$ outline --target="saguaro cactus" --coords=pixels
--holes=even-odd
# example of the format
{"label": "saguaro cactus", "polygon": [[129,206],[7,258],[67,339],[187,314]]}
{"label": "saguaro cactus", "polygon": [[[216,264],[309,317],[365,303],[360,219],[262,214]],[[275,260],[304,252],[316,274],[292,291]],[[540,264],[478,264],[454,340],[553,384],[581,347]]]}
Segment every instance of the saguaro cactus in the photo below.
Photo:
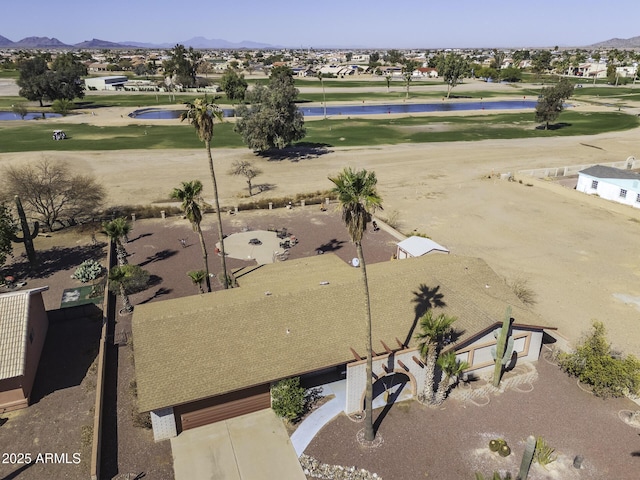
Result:
{"label": "saguaro cactus", "polygon": [[494,336],[497,340],[497,345],[491,351],[495,364],[493,383],[493,387],[499,387],[504,366],[509,362],[513,352],[514,338],[510,335],[511,317],[511,306],[508,306],[506,310],[505,316],[502,327],[497,329],[493,332]]}
{"label": "saguaro cactus", "polygon": [[529,436],[527,439],[518,475],[516,478],[518,480],[527,480],[529,472],[530,466],[532,462],[536,447],[536,438],[533,436]]}
{"label": "saguaro cactus", "polygon": [[39,229],[39,223],[34,221],[34,227],[33,232],[30,232],[30,228],[24,211],[19,196],[15,194],[14,198],[21,224],[22,237],[12,236],[12,241],[16,243],[24,243],[26,252],[29,262],[33,267],[36,263],[36,255],[32,239],[38,235]]}

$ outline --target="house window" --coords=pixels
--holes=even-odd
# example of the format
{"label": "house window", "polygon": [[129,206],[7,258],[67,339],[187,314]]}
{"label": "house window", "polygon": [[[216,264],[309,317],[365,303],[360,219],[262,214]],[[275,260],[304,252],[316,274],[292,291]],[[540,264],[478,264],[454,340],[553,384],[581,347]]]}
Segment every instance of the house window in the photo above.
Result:
{"label": "house window", "polygon": [[640,194],[637,194],[636,201],[636,202],[640,203]]}
{"label": "house window", "polygon": [[620,192],[620,198],[626,198],[627,192],[627,190],[623,189],[621,189]]}
{"label": "house window", "polygon": [[593,180],[591,186],[592,189],[597,189],[598,183],[598,181],[597,180]]}

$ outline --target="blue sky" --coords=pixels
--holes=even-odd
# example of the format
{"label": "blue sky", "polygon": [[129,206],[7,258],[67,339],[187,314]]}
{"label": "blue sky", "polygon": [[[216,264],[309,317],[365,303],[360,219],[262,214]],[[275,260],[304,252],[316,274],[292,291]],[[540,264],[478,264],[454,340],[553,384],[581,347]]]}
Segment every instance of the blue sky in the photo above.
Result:
{"label": "blue sky", "polygon": [[112,0],[0,0],[0,35],[16,41],[28,36],[54,37],[69,45],[96,38],[115,42],[130,41],[173,44],[198,36],[222,39],[233,42],[247,40],[290,47],[318,47],[322,46],[388,48],[584,46],[615,37],[624,38],[640,36],[640,0],[620,0],[614,3],[601,0],[540,0],[529,2],[517,0],[345,0]]}

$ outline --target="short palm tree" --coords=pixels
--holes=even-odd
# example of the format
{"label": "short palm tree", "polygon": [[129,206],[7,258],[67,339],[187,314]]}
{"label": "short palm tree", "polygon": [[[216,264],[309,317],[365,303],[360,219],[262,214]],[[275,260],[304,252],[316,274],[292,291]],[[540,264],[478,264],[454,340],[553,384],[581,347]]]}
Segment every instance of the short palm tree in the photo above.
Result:
{"label": "short palm tree", "polygon": [[122,240],[126,241],[131,229],[131,225],[125,217],[119,217],[107,222],[102,223],[103,231],[116,246],[116,253],[118,265],[122,266],[127,264],[127,253],[123,245]]}
{"label": "short palm tree", "polygon": [[208,257],[207,251],[201,226],[202,217],[201,198],[201,194],[203,186],[199,179],[194,181],[182,182],[182,188],[174,188],[170,197],[181,201],[181,207],[186,217],[190,222],[194,231],[198,234],[201,246],[207,291],[211,293],[211,287],[209,274]]}
{"label": "short palm tree", "polygon": [[149,281],[149,272],[136,265],[123,265],[111,268],[108,275],[109,281],[109,288],[113,293],[118,294],[122,297],[122,308],[119,314],[124,315],[133,312],[133,307],[129,299],[129,295],[143,290],[147,285]]}
{"label": "short palm tree", "polygon": [[194,127],[198,136],[205,144],[213,187],[214,203],[217,216],[218,226],[218,234],[220,246],[221,260],[223,273],[222,278],[224,284],[224,288],[231,286],[231,279],[227,272],[223,230],[221,216],[218,191],[213,160],[211,150],[211,142],[213,137],[214,123],[215,119],[222,120],[223,114],[222,110],[218,105],[208,102],[207,97],[197,99],[192,103],[187,103],[187,110],[181,114],[181,121],[188,120]]}
{"label": "short palm tree", "polygon": [[197,285],[200,294],[204,293],[204,288],[203,290],[202,284],[205,279],[209,277],[204,270],[195,270],[187,272],[187,274],[192,281],[194,285]]}
{"label": "short palm tree", "polygon": [[444,402],[451,387],[456,384],[464,370],[469,369],[469,364],[465,361],[458,360],[454,351],[450,351],[440,356],[437,361],[437,364],[440,368],[442,372],[442,377],[439,383],[433,402],[436,405],[440,405]]}
{"label": "short palm tree", "polygon": [[443,314],[434,317],[432,310],[428,310],[419,320],[421,330],[416,336],[417,341],[418,339],[421,354],[425,361],[425,382],[421,400],[425,403],[433,403],[434,397],[434,381],[436,362],[446,336],[452,332],[451,324],[457,319]]}
{"label": "short palm tree", "polygon": [[372,343],[372,326],[369,291],[365,263],[362,246],[362,239],[373,212],[377,209],[382,209],[382,200],[376,191],[377,179],[374,172],[368,172],[364,170],[355,171],[350,168],[346,168],[341,172],[329,179],[335,186],[332,191],[337,194],[342,212],[342,219],[356,248],[361,272],[364,297],[366,332],[366,349],[367,355],[366,376],[367,380],[365,394],[366,411],[365,440],[372,442],[375,438],[372,415],[373,385],[372,358],[373,354]]}

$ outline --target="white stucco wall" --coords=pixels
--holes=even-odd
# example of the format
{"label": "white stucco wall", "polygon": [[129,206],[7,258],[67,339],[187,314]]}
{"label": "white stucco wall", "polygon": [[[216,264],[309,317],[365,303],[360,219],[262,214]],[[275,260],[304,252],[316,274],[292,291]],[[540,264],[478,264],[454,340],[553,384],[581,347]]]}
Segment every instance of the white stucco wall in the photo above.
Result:
{"label": "white stucco wall", "polygon": [[177,428],[173,408],[170,407],[153,411],[150,413],[152,424],[154,439],[156,442],[167,439],[172,438],[177,436]]}
{"label": "white stucco wall", "polygon": [[[604,199],[632,206],[636,208],[640,208],[640,182],[636,180],[616,179],[606,179],[596,178],[592,176],[580,173],[578,179],[576,190],[581,192],[592,195],[596,194]],[[625,198],[620,196],[621,188],[627,191]],[[593,181],[597,181],[597,189],[592,188]]]}

